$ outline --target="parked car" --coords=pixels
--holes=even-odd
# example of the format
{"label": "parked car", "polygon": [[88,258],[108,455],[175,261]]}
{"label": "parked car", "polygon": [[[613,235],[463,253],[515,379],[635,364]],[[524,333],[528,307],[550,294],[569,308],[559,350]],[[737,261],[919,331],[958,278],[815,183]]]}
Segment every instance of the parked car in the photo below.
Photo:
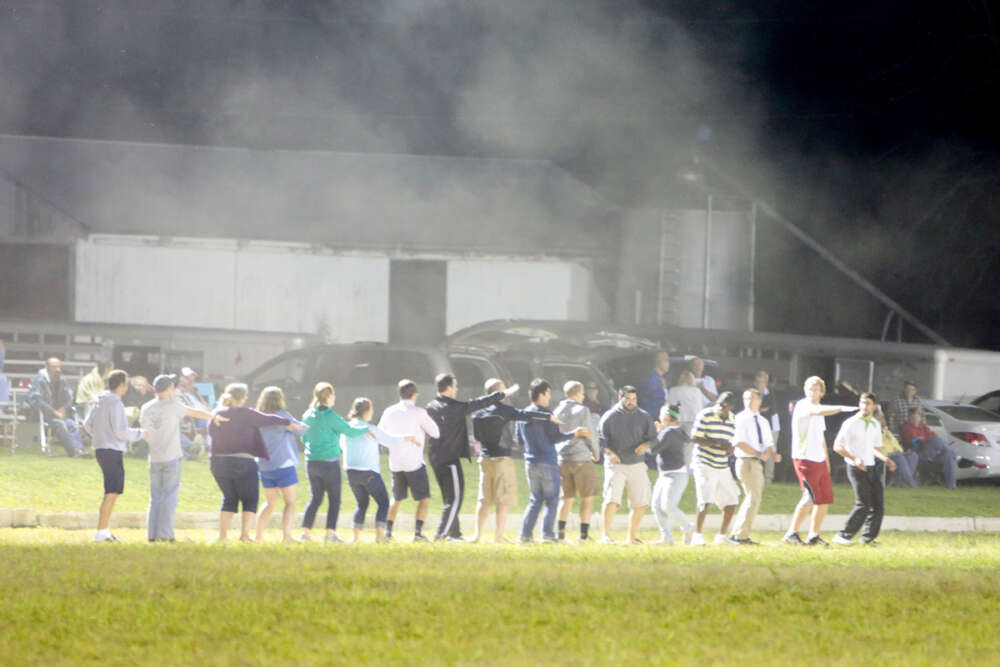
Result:
{"label": "parked car", "polygon": [[987,411],[979,406],[927,399],[922,399],[926,424],[939,435],[960,458],[956,478],[960,480],[971,479],[1000,478],[1000,415]]}
{"label": "parked car", "polygon": [[267,386],[278,386],[284,391],[290,412],[300,416],[311,402],[314,385],[322,381],[332,382],[336,390],[338,411],[344,415],[355,397],[364,396],[373,400],[377,418],[385,407],[399,400],[397,386],[400,379],[409,378],[418,384],[421,404],[431,400],[435,394],[434,377],[439,373],[452,371],[449,362],[442,349],[431,347],[399,346],[379,343],[356,343],[323,345],[286,352],[264,363],[247,377],[251,401],[255,401],[261,390]]}
{"label": "parked car", "polygon": [[983,395],[971,401],[971,404],[994,413],[1000,414],[1000,390],[994,390]]}
{"label": "parked car", "polygon": [[528,402],[527,388],[535,377],[543,377],[552,384],[552,404],[563,399],[562,385],[569,380],[577,380],[585,384],[594,383],[598,388],[598,401],[606,407],[617,401],[616,386],[599,366],[605,354],[619,354],[641,349],[646,353],[655,349],[655,344],[597,328],[586,322],[531,320],[497,320],[477,324],[452,334],[447,340],[449,357],[459,379],[460,393],[463,382],[458,359],[461,355],[471,355],[489,362],[478,362],[483,369],[495,370],[498,377],[508,383],[517,382],[525,389],[510,401],[520,407]]}

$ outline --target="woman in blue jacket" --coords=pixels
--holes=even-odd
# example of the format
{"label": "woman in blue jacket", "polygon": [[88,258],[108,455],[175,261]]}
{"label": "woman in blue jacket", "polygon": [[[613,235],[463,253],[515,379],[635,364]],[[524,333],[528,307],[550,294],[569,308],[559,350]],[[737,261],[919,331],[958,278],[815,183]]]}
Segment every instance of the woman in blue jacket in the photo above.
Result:
{"label": "woman in blue jacket", "polygon": [[[296,469],[299,464],[298,447],[296,436],[284,426],[267,426],[259,429],[268,452],[269,459],[257,458],[259,475],[264,491],[266,501],[258,516],[257,522],[256,541],[261,541],[280,494],[284,501],[282,516],[283,541],[288,542],[296,541],[291,532],[296,513],[296,501],[298,477]],[[305,425],[297,421],[287,410],[284,396],[280,387],[268,386],[261,392],[256,407],[259,412],[284,418],[304,429]]]}

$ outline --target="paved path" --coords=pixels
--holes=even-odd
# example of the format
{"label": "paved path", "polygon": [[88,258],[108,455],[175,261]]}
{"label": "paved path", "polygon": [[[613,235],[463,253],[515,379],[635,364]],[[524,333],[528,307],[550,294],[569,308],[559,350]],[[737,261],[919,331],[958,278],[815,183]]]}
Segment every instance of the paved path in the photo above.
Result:
{"label": "paved path", "polygon": [[[882,530],[960,532],[1000,532],[1000,517],[923,517],[885,516]],[[0,527],[55,527],[67,529],[94,529],[97,521],[97,512],[39,513],[29,509],[0,509]],[[174,528],[215,530],[218,525],[218,513],[177,512]],[[757,531],[785,531],[790,521],[791,515],[758,515],[753,527]],[[145,528],[145,513],[133,512],[113,513],[111,527],[136,528]],[[406,534],[413,531],[413,514],[398,516],[394,528],[395,533]],[[839,530],[844,524],[848,516],[831,514],[826,517],[823,527],[824,531]],[[722,518],[718,513],[710,513],[706,519],[705,534],[716,533]],[[511,535],[516,535],[521,522],[521,515],[509,515],[506,526]],[[472,534],[474,517],[470,514],[462,514],[460,519],[464,534]],[[613,529],[616,533],[627,530],[627,515],[617,515]],[[658,530],[654,518],[647,514],[641,525],[642,530],[649,531]],[[425,532],[433,531],[440,517],[432,514],[425,523]],[[591,534],[599,534],[602,520],[596,513],[591,524]],[[577,518],[574,514],[567,529],[567,535],[577,535]],[[279,528],[280,515],[279,511],[270,522],[270,527]],[[342,530],[350,529],[350,516],[342,517]],[[494,521],[492,515],[487,523],[487,533],[493,531]],[[374,517],[371,511],[368,518],[369,528]],[[322,528],[321,519],[316,525]],[[299,514],[297,525],[302,521]]]}

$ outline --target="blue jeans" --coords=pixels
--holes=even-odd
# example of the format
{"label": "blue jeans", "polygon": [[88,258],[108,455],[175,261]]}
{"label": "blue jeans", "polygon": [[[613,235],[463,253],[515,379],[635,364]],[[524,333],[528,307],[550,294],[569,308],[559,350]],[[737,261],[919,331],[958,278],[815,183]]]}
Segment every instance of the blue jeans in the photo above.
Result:
{"label": "blue jeans", "polygon": [[365,516],[369,503],[369,498],[374,499],[377,505],[375,521],[376,526],[384,528],[387,526],[387,517],[389,505],[388,491],[380,474],[369,470],[349,470],[347,472],[348,481],[357,503],[357,507],[353,517],[354,528],[359,530],[364,527]]}
{"label": "blue jeans", "polygon": [[660,472],[653,489],[652,503],[657,523],[660,529],[662,539],[666,542],[672,543],[670,516],[675,517],[682,531],[686,531],[694,527],[683,512],[679,509],[678,504],[688,483],[689,474],[687,469],[677,471],[665,473]]}
{"label": "blue jeans", "polygon": [[68,456],[74,456],[82,452],[83,446],[78,426],[74,419],[59,419],[54,417],[46,420],[46,423],[50,425],[53,437],[56,440],[63,446]]}
{"label": "blue jeans", "polygon": [[920,460],[940,466],[942,471],[946,488],[956,489],[956,465],[957,457],[942,439],[935,435],[921,446],[919,455]]}
{"label": "blue jeans", "polygon": [[530,494],[529,502],[524,515],[521,533],[522,539],[531,539],[538,516],[544,503],[545,509],[542,522],[542,532],[545,539],[555,540],[555,520],[557,512],[558,499],[561,486],[561,477],[558,466],[554,464],[528,462],[526,466],[526,473]]}
{"label": "blue jeans", "polygon": [[896,464],[896,476],[894,482],[894,486],[898,486],[912,488],[916,487],[915,474],[917,468],[918,456],[916,452],[912,451],[905,451],[890,456],[889,458]]}
{"label": "blue jeans", "polygon": [[174,540],[174,515],[178,501],[179,486],[181,477],[182,463],[180,458],[165,462],[150,462],[149,466],[150,480],[150,502],[147,515],[147,536],[150,541],[159,540]]}

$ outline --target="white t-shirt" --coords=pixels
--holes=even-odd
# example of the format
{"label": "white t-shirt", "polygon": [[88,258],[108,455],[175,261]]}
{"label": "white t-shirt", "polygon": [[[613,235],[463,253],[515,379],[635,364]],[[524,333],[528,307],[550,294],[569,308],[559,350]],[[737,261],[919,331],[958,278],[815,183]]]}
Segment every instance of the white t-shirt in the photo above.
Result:
{"label": "white t-shirt", "polygon": [[[702,387],[716,397],[719,393],[719,389],[715,379],[708,375],[704,375],[701,377],[695,379],[696,387]],[[713,403],[713,399],[709,398],[699,391],[701,395],[702,408],[707,407]]]}
{"label": "white t-shirt", "polygon": [[143,405],[140,411],[140,426],[148,432],[146,440],[149,445],[149,460],[154,463],[172,461],[182,457],[182,451],[180,441],[180,421],[186,414],[189,408],[176,399],[164,400],[157,398]]}
{"label": "white t-shirt", "polygon": [[803,398],[796,403],[792,415],[792,430],[791,449],[793,458],[817,462],[826,462],[826,445],[824,435],[826,429],[825,418],[820,415],[809,415],[814,405],[808,398]]}
{"label": "white t-shirt", "polygon": [[424,465],[424,448],[425,434],[435,438],[440,436],[439,428],[424,408],[417,406],[411,400],[401,400],[400,402],[386,408],[377,427],[391,434],[401,436],[412,435],[417,439],[419,446],[389,447],[389,467],[391,472],[411,472],[417,470]]}
{"label": "white t-shirt", "polygon": [[[704,405],[705,398],[699,389],[694,386],[689,386],[680,385],[669,388],[669,392],[671,402],[679,403],[680,407],[679,412],[678,421],[682,423],[692,423]],[[655,415],[653,419],[658,419],[659,415]]]}
{"label": "white t-shirt", "polygon": [[[861,413],[857,413],[844,421],[834,443],[842,447],[853,456],[861,458],[866,467],[874,466],[875,462],[874,450],[882,447],[882,438],[881,425],[873,418],[864,419]],[[851,466],[855,465],[849,458],[846,463]]]}

